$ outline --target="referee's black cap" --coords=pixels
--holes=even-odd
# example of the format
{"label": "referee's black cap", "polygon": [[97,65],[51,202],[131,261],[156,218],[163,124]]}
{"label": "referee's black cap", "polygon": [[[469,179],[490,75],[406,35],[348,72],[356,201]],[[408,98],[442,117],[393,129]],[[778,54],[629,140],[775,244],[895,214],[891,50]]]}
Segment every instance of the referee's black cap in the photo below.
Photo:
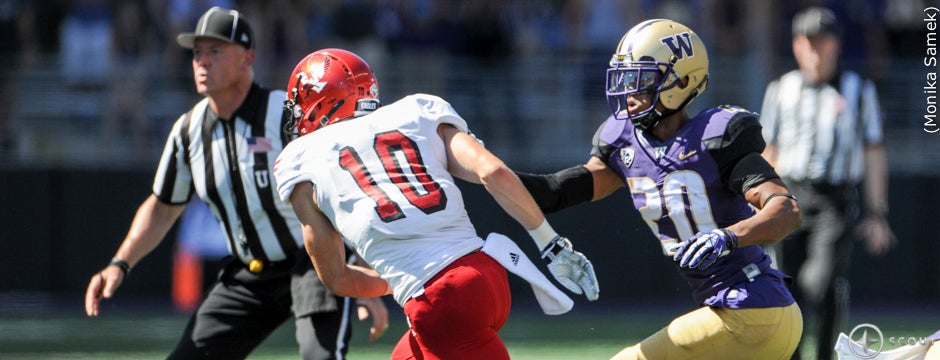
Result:
{"label": "referee's black cap", "polygon": [[794,16],[792,24],[792,34],[794,38],[801,36],[813,36],[827,34],[838,36],[842,36],[842,31],[840,23],[832,10],[822,7],[810,7],[800,12]]}
{"label": "referee's black cap", "polygon": [[180,46],[189,49],[193,49],[195,38],[204,37],[213,38],[240,45],[248,49],[254,48],[254,36],[248,21],[246,17],[236,10],[225,9],[220,7],[213,7],[203,14],[198,21],[194,32],[190,33],[182,33],[177,36],[177,41]]}

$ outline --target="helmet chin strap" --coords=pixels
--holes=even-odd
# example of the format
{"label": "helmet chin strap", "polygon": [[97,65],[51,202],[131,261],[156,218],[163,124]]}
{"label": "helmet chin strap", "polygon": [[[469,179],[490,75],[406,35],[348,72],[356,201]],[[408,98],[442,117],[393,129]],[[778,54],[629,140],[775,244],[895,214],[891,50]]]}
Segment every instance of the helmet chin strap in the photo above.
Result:
{"label": "helmet chin strap", "polygon": [[345,104],[345,100],[341,99],[334,105],[330,109],[330,111],[323,115],[319,120],[319,127],[325,126],[329,121],[330,118]]}
{"label": "helmet chin strap", "polygon": [[648,130],[654,128],[660,121],[663,117],[662,113],[655,109],[652,110],[652,111],[646,114],[642,119],[637,119],[639,124],[635,123],[636,127],[640,128],[642,130]]}
{"label": "helmet chin strap", "polygon": [[677,113],[685,108],[699,93],[699,89],[695,89],[676,109],[670,109],[666,108],[667,111],[664,113],[659,111],[655,109],[647,115],[651,121],[649,126],[642,128],[644,130],[652,129],[659,124],[662,119],[670,116]]}

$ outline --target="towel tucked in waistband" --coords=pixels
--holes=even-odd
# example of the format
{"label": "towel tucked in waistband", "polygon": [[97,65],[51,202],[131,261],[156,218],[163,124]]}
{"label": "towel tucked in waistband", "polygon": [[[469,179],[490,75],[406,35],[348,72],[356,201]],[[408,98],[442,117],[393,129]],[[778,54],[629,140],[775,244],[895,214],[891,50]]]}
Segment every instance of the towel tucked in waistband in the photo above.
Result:
{"label": "towel tucked in waistband", "polygon": [[498,262],[510,272],[524,279],[531,285],[536,298],[544,313],[550,315],[561,315],[573,309],[574,301],[555,286],[551,282],[531,261],[518,246],[515,242],[502,234],[492,233],[487,237],[484,245],[481,250]]}

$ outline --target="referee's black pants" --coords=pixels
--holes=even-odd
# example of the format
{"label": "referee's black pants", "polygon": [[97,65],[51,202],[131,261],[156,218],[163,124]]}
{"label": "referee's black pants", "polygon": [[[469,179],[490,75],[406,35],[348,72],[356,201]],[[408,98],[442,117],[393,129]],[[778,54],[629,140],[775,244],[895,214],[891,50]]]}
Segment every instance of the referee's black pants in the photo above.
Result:
{"label": "referee's black pants", "polygon": [[[802,227],[773,245],[766,247],[778,269],[794,277],[793,295],[803,311],[807,326],[804,327],[804,340],[809,336],[816,339],[816,358],[822,360],[831,359],[840,323],[846,319],[850,290],[847,277],[853,245],[853,231],[859,215],[859,195],[858,186],[817,184],[784,179],[784,181],[793,193],[797,196],[802,217]],[[800,358],[802,343],[792,358]]]}
{"label": "referee's black pants", "polygon": [[294,314],[296,329],[296,338],[302,359],[344,359],[348,349],[348,342],[351,336],[352,303],[350,298],[338,297],[329,292],[317,278],[309,259],[305,254],[285,265],[270,265],[258,274],[252,273],[238,260],[229,261],[220,272],[219,279],[190,319],[178,343],[167,359],[244,359],[268,336]]}

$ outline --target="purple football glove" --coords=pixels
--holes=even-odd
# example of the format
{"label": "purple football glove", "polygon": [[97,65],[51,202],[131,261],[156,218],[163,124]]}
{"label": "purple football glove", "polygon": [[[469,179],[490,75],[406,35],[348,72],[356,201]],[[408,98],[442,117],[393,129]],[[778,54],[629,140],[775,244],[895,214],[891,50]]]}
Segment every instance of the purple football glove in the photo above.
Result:
{"label": "purple football glove", "polygon": [[716,229],[706,233],[700,233],[689,240],[681,244],[672,259],[678,263],[680,267],[689,268],[697,268],[701,270],[706,269],[715,263],[718,258],[728,255],[737,248],[738,241],[737,237],[734,233],[727,229]]}

